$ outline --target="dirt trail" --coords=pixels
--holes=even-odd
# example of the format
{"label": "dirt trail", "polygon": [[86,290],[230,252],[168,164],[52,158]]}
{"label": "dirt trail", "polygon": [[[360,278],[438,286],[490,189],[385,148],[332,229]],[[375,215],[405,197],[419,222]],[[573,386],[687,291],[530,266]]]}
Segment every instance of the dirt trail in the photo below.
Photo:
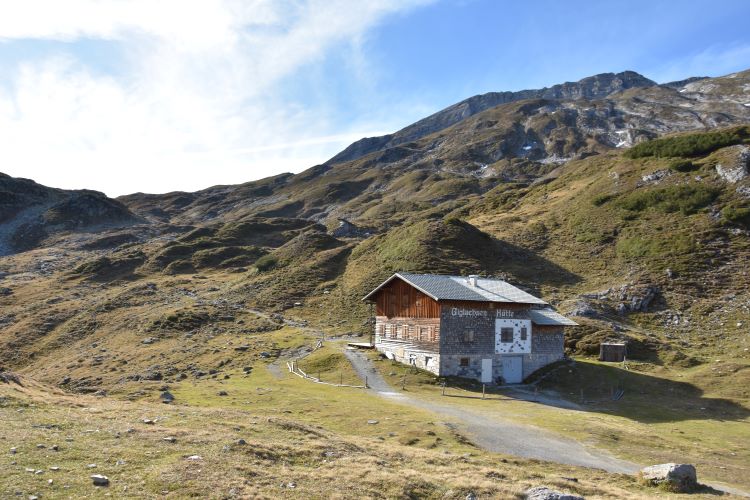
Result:
{"label": "dirt trail", "polygon": [[399,402],[428,410],[456,421],[473,442],[486,450],[530,458],[602,469],[618,473],[633,473],[640,469],[637,464],[618,459],[600,450],[589,449],[576,441],[536,427],[514,423],[497,414],[489,418],[486,414],[423,400],[394,390],[377,372],[369,359],[358,351],[346,350],[346,355],[362,380],[366,377],[370,388],[380,396]]}

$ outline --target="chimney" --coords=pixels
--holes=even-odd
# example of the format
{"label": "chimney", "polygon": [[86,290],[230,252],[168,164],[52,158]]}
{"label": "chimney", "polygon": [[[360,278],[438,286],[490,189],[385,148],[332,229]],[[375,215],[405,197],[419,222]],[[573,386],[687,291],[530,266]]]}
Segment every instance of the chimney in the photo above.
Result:
{"label": "chimney", "polygon": [[473,287],[476,287],[477,285],[477,280],[478,276],[476,275],[470,275],[468,276],[468,280],[469,284]]}

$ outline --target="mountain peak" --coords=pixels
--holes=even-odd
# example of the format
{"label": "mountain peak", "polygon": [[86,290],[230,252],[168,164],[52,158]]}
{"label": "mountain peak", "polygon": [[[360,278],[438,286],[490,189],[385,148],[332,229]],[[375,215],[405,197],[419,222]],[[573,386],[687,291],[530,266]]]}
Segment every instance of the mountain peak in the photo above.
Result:
{"label": "mountain peak", "polygon": [[393,134],[377,137],[364,138],[354,143],[332,158],[326,163],[333,164],[354,160],[371,153],[416,140],[435,132],[442,130],[478,113],[497,106],[521,100],[538,98],[559,100],[603,98],[615,93],[632,88],[657,86],[657,83],[634,71],[627,70],[619,73],[603,73],[587,77],[575,82],[568,82],[540,89],[523,90],[514,92],[492,92],[474,96],[448,107]]}

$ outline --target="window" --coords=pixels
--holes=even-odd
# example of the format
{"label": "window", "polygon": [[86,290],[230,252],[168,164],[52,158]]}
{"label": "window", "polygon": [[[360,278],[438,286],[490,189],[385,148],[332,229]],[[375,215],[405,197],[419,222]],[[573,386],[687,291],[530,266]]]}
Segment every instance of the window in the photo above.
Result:
{"label": "window", "polygon": [[474,340],[474,331],[473,329],[469,329],[464,331],[464,342],[473,342]]}
{"label": "window", "polygon": [[513,341],[513,328],[508,327],[505,327],[501,328],[501,342],[504,343],[512,343]]}
{"label": "window", "polygon": [[463,367],[468,367],[469,365],[469,358],[460,358],[460,366]]}
{"label": "window", "polygon": [[525,327],[521,327],[520,332],[520,338],[522,341],[526,341],[527,339],[527,327],[523,326]]}
{"label": "window", "polygon": [[395,336],[393,330],[393,325],[389,324],[386,324],[385,327],[385,337],[388,338],[394,338]]}
{"label": "window", "polygon": [[419,340],[422,341],[428,341],[430,340],[429,333],[429,328],[427,327],[419,327]]}

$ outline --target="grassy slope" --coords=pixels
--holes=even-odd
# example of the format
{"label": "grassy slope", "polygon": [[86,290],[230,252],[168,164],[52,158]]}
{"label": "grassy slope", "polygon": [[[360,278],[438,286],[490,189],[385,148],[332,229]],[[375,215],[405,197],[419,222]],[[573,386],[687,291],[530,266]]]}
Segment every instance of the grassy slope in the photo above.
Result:
{"label": "grassy slope", "polygon": [[[96,472],[111,478],[110,492],[119,497],[158,497],[172,491],[181,497],[194,496],[216,498],[235,495],[268,498],[282,496],[296,498],[394,497],[463,498],[471,491],[480,496],[513,497],[531,486],[542,483],[592,498],[640,498],[646,491],[631,477],[603,474],[598,471],[504,458],[478,451],[427,414],[383,402],[354,389],[338,389],[306,382],[290,375],[278,379],[266,370],[259,370],[246,378],[238,376],[216,386],[183,384],[173,389],[178,401],[171,405],[65,394],[23,378],[24,387],[0,383],[0,413],[6,423],[0,430],[0,441],[18,450],[2,458],[4,472],[0,477],[0,494],[11,496],[17,491],[47,497],[97,498],[102,492],[91,485],[89,475]],[[213,395],[213,388],[222,387],[239,399],[229,404]],[[28,468],[45,471],[38,475],[24,471]],[[157,421],[152,425],[143,424],[143,417]],[[186,458],[196,454],[203,458],[198,462]],[[379,419],[377,425],[367,425],[367,419]],[[165,436],[177,438],[173,444],[164,440]],[[564,477],[578,478],[573,483]]]}

